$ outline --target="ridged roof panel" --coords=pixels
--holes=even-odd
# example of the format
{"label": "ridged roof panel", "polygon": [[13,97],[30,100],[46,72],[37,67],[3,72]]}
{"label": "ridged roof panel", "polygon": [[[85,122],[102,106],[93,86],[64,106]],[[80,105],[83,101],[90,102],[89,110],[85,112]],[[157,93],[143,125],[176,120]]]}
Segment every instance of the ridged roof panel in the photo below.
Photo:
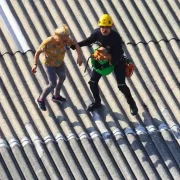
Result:
{"label": "ridged roof panel", "polygon": [[[179,3],[175,0],[168,1],[164,0],[154,1],[150,0],[102,1],[96,0],[90,1],[70,0],[54,1],[50,0],[40,1],[9,1],[1,0],[0,5],[1,19],[0,66],[0,154],[0,179],[78,179],[119,179],[154,179],[160,179],[167,180],[180,178],[180,118],[180,95],[179,84],[180,78],[179,64],[180,60],[179,51],[180,44],[179,37]],[[90,78],[90,63],[86,73],[84,73],[85,63],[92,50],[88,47],[83,47],[84,63],[81,67],[77,67],[76,60],[77,56],[75,51],[68,50],[65,59],[67,70],[67,77],[61,94],[66,97],[68,101],[59,105],[51,101],[51,94],[47,98],[47,111],[43,112],[38,109],[35,100],[46,86],[47,80],[45,72],[41,63],[39,62],[37,72],[34,76],[31,72],[35,50],[44,39],[52,34],[57,27],[64,23],[68,24],[73,38],[79,41],[89,36],[93,29],[97,28],[98,17],[107,12],[112,16],[116,30],[120,33],[124,42],[123,46],[126,55],[133,59],[136,67],[132,77],[127,79],[127,83],[138,106],[140,113],[136,116],[130,116],[129,107],[124,97],[119,91],[113,74],[101,79],[99,84],[103,106],[99,111],[89,113],[85,110],[87,105],[93,100],[89,89],[88,82]],[[12,15],[7,16],[4,5],[9,9]]]}

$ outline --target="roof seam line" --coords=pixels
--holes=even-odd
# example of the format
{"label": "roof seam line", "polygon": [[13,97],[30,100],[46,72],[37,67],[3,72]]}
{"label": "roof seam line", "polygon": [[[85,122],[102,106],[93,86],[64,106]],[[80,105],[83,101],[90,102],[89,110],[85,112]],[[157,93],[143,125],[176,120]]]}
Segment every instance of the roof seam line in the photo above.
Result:
{"label": "roof seam line", "polygon": [[165,43],[169,43],[171,40],[180,41],[180,39],[176,38],[172,38],[168,40],[166,39],[162,39],[158,41],[151,40],[148,42],[141,41],[136,43],[130,42],[127,43],[128,46],[130,44],[135,46],[139,44],[143,44],[146,45],[152,42],[156,43],[157,44],[162,41],[167,42]]}
{"label": "roof seam line", "polygon": [[[168,43],[172,40],[180,41],[180,39],[174,38],[169,39],[171,40],[164,39],[160,39],[162,40],[156,41],[152,40],[148,42],[145,42],[141,41],[137,43],[129,42],[128,41],[127,45],[132,45],[137,46],[138,44],[142,44],[146,45],[152,42],[153,42],[157,44],[162,41],[166,42],[167,43]],[[2,54],[0,54],[0,57],[4,56],[5,54],[14,55],[19,52],[22,54],[25,54],[29,51],[33,53],[35,53],[35,51],[34,50],[30,50],[30,49],[24,52],[18,51],[17,51],[13,53],[11,52],[6,52]]]}

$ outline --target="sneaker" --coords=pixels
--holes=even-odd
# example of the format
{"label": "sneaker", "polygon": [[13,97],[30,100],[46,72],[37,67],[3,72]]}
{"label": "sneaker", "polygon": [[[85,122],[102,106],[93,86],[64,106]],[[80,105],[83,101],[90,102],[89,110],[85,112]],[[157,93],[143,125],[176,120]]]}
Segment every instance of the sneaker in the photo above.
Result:
{"label": "sneaker", "polygon": [[92,111],[100,107],[101,107],[101,103],[94,103],[90,104],[87,108],[87,111]]}
{"label": "sneaker", "polygon": [[138,109],[136,105],[136,103],[132,103],[134,104],[130,105],[130,111],[133,116],[137,114],[138,113]]}
{"label": "sneaker", "polygon": [[67,101],[66,100],[64,97],[60,96],[56,97],[53,95],[51,99],[52,101],[60,103]]}
{"label": "sneaker", "polygon": [[44,101],[40,101],[38,97],[36,100],[36,104],[37,103],[39,109],[44,110],[42,111],[46,111],[45,101],[44,103]]}

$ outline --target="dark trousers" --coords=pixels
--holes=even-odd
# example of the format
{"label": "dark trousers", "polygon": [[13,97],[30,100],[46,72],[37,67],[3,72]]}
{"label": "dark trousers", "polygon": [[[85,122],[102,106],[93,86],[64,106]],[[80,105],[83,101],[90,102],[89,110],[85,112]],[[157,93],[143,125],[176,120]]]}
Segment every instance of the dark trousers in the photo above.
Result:
{"label": "dark trousers", "polygon": [[[126,62],[122,61],[115,66],[114,71],[114,72],[118,86],[119,90],[123,93],[126,99],[128,104],[130,105],[135,103],[130,92],[130,90],[128,86],[126,85],[125,80],[125,63]],[[90,88],[94,98],[95,102],[96,103],[100,103],[101,101],[99,94],[98,82],[102,76],[100,74],[93,70],[90,81],[89,82]]]}

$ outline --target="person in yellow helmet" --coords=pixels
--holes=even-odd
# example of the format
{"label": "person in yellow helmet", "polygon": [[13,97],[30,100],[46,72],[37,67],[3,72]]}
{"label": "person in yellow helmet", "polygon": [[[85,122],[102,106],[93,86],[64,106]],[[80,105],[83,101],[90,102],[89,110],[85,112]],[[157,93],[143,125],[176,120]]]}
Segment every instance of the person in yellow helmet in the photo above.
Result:
{"label": "person in yellow helmet", "polygon": [[44,68],[46,72],[48,79],[49,83],[40,95],[36,100],[38,106],[41,110],[46,111],[45,99],[50,92],[54,90],[53,96],[52,97],[52,101],[57,102],[62,102],[67,100],[64,97],[60,96],[60,91],[62,87],[64,81],[66,77],[64,59],[66,51],[66,47],[73,45],[75,46],[78,55],[77,62],[77,63],[80,67],[82,63],[82,54],[81,49],[78,44],[69,37],[69,29],[67,25],[63,25],[63,26],[56,29],[53,35],[44,40],[37,50],[34,57],[34,64],[32,68],[32,73],[36,73],[37,65],[39,58],[40,54],[43,53],[43,58]]}
{"label": "person in yellow helmet", "polygon": [[[111,16],[108,14],[103,14],[99,19],[98,24],[99,28],[95,29],[88,38],[78,43],[80,47],[84,46],[88,46],[94,43],[99,43],[102,47],[106,48],[106,49],[111,56],[111,63],[114,67],[114,72],[117,82],[119,90],[125,95],[127,102],[128,103],[130,107],[130,111],[132,115],[136,115],[138,113],[138,109],[134,100],[132,96],[129,88],[126,84],[125,79],[125,63],[124,52],[122,46],[122,39],[118,32],[113,29],[112,30],[113,25],[113,21]],[[87,111],[92,111],[97,108],[101,106],[101,100],[99,94],[98,83],[102,75],[97,72],[97,71],[93,69],[91,76],[91,78],[89,82],[90,88],[94,98],[94,102],[88,106]],[[71,48],[75,48],[72,45]]]}
{"label": "person in yellow helmet", "polygon": [[105,14],[103,15],[99,18],[98,25],[100,27],[112,27],[113,25],[113,21],[110,15],[109,14]]}

